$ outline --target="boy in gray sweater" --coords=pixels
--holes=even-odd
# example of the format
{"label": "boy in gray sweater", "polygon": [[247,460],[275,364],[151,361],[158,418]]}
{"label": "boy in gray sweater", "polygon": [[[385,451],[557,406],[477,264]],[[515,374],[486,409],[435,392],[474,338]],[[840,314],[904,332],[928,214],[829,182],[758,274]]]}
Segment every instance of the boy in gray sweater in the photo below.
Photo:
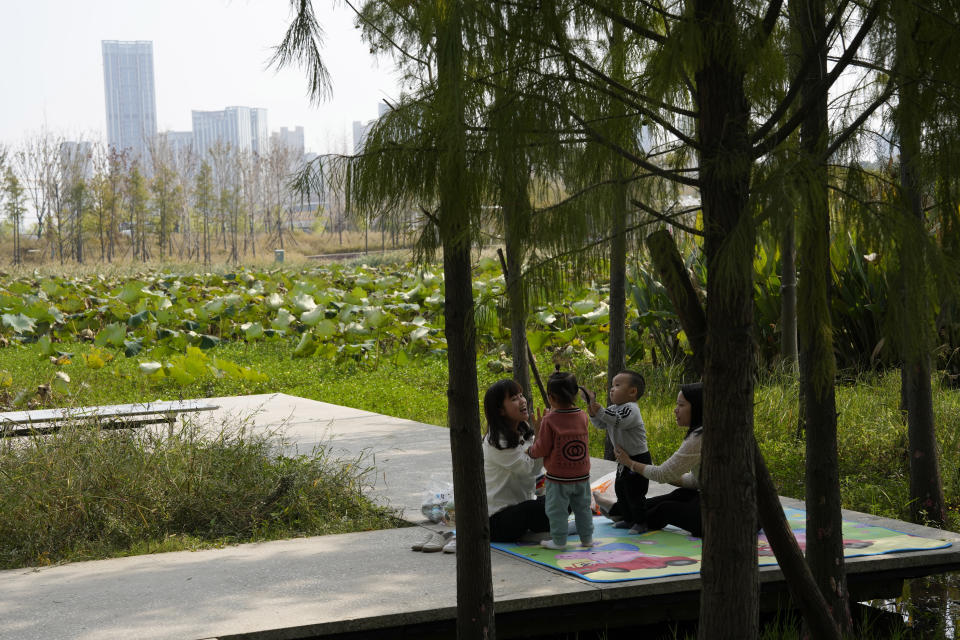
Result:
{"label": "boy in gray sweater", "polygon": [[[644,423],[637,402],[645,390],[645,380],[641,374],[630,370],[623,370],[613,377],[609,393],[610,405],[605,408],[596,402],[595,396],[590,397],[589,412],[593,425],[600,429],[606,430],[614,446],[623,448],[633,461],[651,465],[652,461],[648,448]],[[646,523],[645,498],[649,485],[649,480],[639,473],[635,473],[623,465],[618,464],[614,486],[617,502],[611,506],[606,515],[615,521],[614,528],[630,528],[631,533],[643,533],[647,531]]]}

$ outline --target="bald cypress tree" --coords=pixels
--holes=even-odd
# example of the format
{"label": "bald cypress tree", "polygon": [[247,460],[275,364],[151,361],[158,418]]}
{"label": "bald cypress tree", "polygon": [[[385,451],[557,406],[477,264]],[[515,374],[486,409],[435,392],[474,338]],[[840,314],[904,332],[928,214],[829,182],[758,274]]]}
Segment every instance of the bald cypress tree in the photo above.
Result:
{"label": "bald cypress tree", "polygon": [[[898,188],[896,201],[898,234],[895,240],[895,285],[903,303],[894,307],[897,342],[902,358],[902,395],[907,422],[910,469],[910,513],[914,521],[942,526],[947,518],[939,467],[931,381],[931,354],[934,344],[933,302],[936,298],[932,272],[937,269],[936,249],[927,236],[923,201],[924,182],[931,179],[931,171],[924,168],[923,131],[930,121],[956,111],[952,100],[938,100],[936,96],[958,95],[953,88],[955,78],[937,68],[959,32],[950,33],[937,23],[944,16],[938,2],[923,4],[899,4],[892,8],[894,59],[898,101],[893,113],[896,138],[899,148]],[[937,115],[934,104],[946,110]]]}
{"label": "bald cypress tree", "polygon": [[817,89],[827,76],[827,30],[824,0],[790,0],[791,28],[798,36],[804,73],[800,81],[799,101],[812,105],[805,112],[800,129],[797,181],[801,195],[798,260],[802,274],[798,291],[801,402],[806,434],[806,483],[807,538],[806,555],[812,572],[841,631],[848,634],[852,626],[844,568],[835,389],[836,366],[833,345],[830,306],[830,222],[826,151],[829,141],[827,92]]}

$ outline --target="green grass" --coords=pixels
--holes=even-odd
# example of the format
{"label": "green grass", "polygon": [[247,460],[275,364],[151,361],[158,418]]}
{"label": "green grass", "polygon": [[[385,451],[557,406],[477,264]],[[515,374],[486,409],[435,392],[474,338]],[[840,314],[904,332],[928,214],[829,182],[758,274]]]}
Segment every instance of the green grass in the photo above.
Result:
{"label": "green grass", "polygon": [[[291,359],[288,346],[277,342],[221,344],[212,353],[267,374],[268,382],[256,383],[210,377],[184,388],[165,380],[154,381],[138,372],[136,362],[121,355],[102,369],[87,369],[78,355],[91,347],[86,343],[58,344],[59,350],[76,352],[72,363],[58,367],[39,357],[37,345],[2,349],[2,368],[12,374],[11,391],[49,382],[59,368],[71,376],[71,396],[53,396],[52,403],[75,406],[161,399],[280,392],[438,425],[446,426],[447,365],[443,356],[424,356],[398,366],[385,357],[376,362],[332,361],[317,358]],[[908,460],[906,456],[906,428],[899,411],[899,371],[870,376],[837,387],[839,457],[844,507],[899,519],[908,519]],[[754,430],[781,494],[803,499],[805,446],[797,437],[797,381],[789,375],[769,374],[757,382]],[[676,426],[672,411],[683,372],[675,366],[644,370],[648,391],[640,401],[654,461],[663,461],[677,448],[685,431]],[[960,531],[960,392],[940,387],[935,381],[934,397],[944,489],[950,509],[949,529]],[[552,355],[564,369],[573,370],[584,385],[602,393],[604,372],[601,362],[555,351]],[[488,356],[477,358],[480,390],[507,373],[495,373],[487,367]],[[603,433],[591,431],[591,454],[602,457]],[[542,373],[554,369],[549,353],[538,362]]]}
{"label": "green grass", "polygon": [[332,461],[324,447],[296,457],[282,455],[281,442],[273,434],[253,433],[243,425],[224,426],[214,432],[189,422],[172,437],[149,430],[100,431],[90,425],[69,426],[50,436],[6,439],[0,443],[0,475],[7,490],[0,492],[0,569],[146,553],[214,547],[227,544],[387,528],[401,525],[395,513],[368,500],[363,494],[366,472],[362,460]]}

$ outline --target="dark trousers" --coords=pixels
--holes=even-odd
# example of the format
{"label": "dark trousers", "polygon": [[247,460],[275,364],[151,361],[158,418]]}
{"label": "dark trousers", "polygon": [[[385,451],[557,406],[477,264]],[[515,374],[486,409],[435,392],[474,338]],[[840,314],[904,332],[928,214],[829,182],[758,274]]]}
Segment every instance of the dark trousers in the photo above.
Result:
{"label": "dark trousers", "polygon": [[[623,465],[618,465],[614,486],[617,502],[610,508],[610,516],[620,516],[629,524],[642,524],[646,522],[646,494],[649,487],[649,480],[641,474],[633,472]],[[632,460],[646,464],[652,464],[652,456],[648,451],[631,457]]]}
{"label": "dark trousers", "polygon": [[550,531],[550,523],[545,511],[545,498],[541,496],[534,500],[525,501],[501,510],[489,518],[491,542],[516,542],[526,531],[541,532]]}
{"label": "dark trousers", "polygon": [[652,530],[660,529],[669,524],[688,531],[695,537],[702,537],[703,531],[700,503],[700,494],[698,490],[679,488],[668,494],[649,498],[646,503],[647,527]]}

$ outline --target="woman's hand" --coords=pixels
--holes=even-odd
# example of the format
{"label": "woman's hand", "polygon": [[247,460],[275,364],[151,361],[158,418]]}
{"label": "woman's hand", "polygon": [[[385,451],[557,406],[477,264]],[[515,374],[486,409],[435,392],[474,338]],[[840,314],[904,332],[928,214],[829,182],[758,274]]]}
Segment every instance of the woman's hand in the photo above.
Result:
{"label": "woman's hand", "polygon": [[530,418],[534,433],[535,438],[538,435],[540,428],[543,416],[543,410],[539,408],[535,408]]}
{"label": "woman's hand", "polygon": [[627,453],[621,446],[617,445],[615,448],[615,455],[617,462],[626,466],[630,468],[632,461]]}

